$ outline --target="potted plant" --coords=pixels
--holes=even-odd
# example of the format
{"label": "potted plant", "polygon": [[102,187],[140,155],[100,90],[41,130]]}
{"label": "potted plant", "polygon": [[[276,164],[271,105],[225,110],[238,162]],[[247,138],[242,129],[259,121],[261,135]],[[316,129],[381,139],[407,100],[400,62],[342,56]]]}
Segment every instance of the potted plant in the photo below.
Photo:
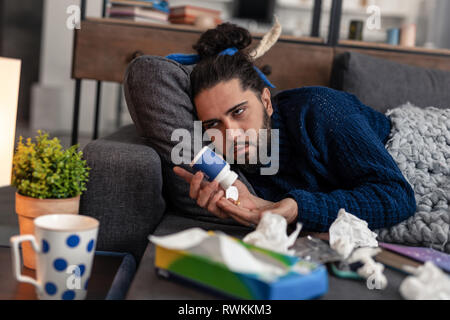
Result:
{"label": "potted plant", "polygon": [[[80,197],[81,193],[86,190],[86,185],[90,168],[86,166],[86,161],[82,159],[82,151],[77,151],[78,144],[64,150],[58,138],[49,139],[49,134],[39,130],[34,143],[30,137],[24,142],[21,136],[13,159],[12,185],[16,187],[16,211],[18,215],[20,234],[34,234],[33,220],[40,215],[59,213],[78,214]],[[35,269],[35,254],[30,243],[25,242],[22,246],[24,264],[27,268]]]}

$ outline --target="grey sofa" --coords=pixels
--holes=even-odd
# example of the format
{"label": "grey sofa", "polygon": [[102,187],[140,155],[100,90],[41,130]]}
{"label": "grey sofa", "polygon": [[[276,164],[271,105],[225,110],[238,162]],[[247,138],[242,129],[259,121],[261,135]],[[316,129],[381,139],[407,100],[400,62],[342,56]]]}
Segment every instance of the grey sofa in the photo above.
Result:
{"label": "grey sofa", "polygon": [[116,132],[106,137],[91,142],[83,149],[84,157],[91,168],[87,190],[81,198],[80,207],[80,214],[92,216],[100,220],[100,227],[98,237],[97,250],[132,253],[138,263],[148,243],[147,236],[157,231],[159,235],[172,233],[190,227],[198,226],[207,229],[220,230],[237,236],[245,234],[251,230],[243,226],[231,225],[214,218],[185,216],[173,211],[162,195],[163,187],[160,156],[152,147],[148,146],[138,134],[134,125],[128,125],[121,128]]}
{"label": "grey sofa", "polygon": [[[221,230],[238,237],[250,231],[248,228],[203,215],[193,216],[187,215],[178,208],[174,209],[163,190],[171,189],[171,185],[164,185],[160,154],[138,134],[136,125],[129,125],[108,136],[91,142],[84,149],[84,156],[88,164],[92,169],[86,191],[81,198],[80,213],[95,217],[100,220],[100,227],[97,246],[98,250],[129,252],[139,261],[148,243],[147,237],[150,233],[167,234],[193,226],[198,226],[208,229]],[[406,99],[419,106],[438,105],[449,100],[448,94],[449,73],[437,70],[426,69],[404,65],[354,53],[347,53],[335,58],[330,84],[336,89],[348,91],[357,95],[364,103],[381,111],[397,106]],[[144,56],[137,59],[133,65],[137,66],[149,58]],[[373,94],[375,85],[377,94]]]}

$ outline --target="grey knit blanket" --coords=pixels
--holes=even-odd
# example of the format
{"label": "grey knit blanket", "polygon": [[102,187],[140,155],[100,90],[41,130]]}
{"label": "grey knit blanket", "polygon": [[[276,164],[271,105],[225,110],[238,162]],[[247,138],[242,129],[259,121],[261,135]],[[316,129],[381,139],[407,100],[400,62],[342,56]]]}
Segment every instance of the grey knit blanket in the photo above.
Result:
{"label": "grey knit blanket", "polygon": [[429,247],[450,253],[450,117],[450,109],[439,109],[434,107],[420,108],[408,103],[399,107],[387,111],[386,115],[390,117],[392,125],[391,133],[386,144],[386,148],[398,165],[401,171],[414,190],[417,206],[417,210],[414,216],[390,228],[377,230],[379,241],[399,243],[410,245]]}

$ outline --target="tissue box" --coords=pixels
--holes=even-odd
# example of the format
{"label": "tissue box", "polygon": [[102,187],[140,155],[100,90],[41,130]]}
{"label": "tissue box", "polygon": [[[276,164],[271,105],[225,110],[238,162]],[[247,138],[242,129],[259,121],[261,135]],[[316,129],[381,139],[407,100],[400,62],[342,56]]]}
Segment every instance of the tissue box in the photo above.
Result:
{"label": "tissue box", "polygon": [[[321,296],[328,291],[328,280],[326,268],[322,265],[303,260],[297,257],[285,255],[244,243],[238,239],[223,235],[232,241],[227,244],[233,243],[231,250],[223,250],[219,247],[225,243],[213,232],[204,233],[202,240],[195,236],[188,239],[198,239],[194,245],[186,245],[180,249],[173,245],[169,245],[156,236],[149,239],[156,244],[155,268],[160,276],[189,283],[215,292],[227,297],[243,299],[274,300],[284,299],[288,300],[301,299],[309,299]],[[248,252],[267,267],[271,266],[285,270],[283,274],[275,276],[269,276],[263,272],[242,272],[234,270],[235,266],[230,267],[235,251],[237,257],[242,257],[239,247]],[[175,241],[181,241],[188,238],[180,238],[173,237]]]}

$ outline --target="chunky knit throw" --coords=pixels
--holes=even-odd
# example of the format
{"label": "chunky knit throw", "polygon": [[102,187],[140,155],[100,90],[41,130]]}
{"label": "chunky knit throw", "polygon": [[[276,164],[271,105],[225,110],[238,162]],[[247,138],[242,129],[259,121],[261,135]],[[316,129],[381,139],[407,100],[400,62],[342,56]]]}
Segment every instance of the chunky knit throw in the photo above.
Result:
{"label": "chunky knit throw", "polygon": [[422,246],[432,247],[439,250],[450,252],[450,124],[450,109],[440,109],[432,107],[420,108],[408,103],[399,107],[387,111],[386,115],[390,117],[392,127],[389,139],[386,144],[386,148],[396,162],[405,177],[414,188],[417,207],[415,215],[393,227],[377,230],[379,240],[387,242],[394,242]]}

